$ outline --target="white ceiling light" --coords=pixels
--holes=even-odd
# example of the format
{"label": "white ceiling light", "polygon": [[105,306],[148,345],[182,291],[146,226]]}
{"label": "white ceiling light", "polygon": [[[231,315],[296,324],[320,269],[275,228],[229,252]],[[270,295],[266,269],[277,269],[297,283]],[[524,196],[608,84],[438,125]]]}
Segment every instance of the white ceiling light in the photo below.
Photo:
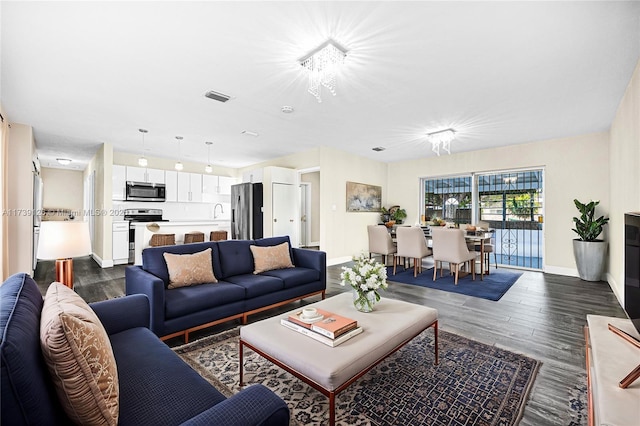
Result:
{"label": "white ceiling light", "polygon": [[63,158],[56,158],[56,161],[60,164],[65,166],[70,164],[72,161],[71,159]]}
{"label": "white ceiling light", "polygon": [[212,144],[212,142],[208,141],[204,143],[207,145],[208,151],[208,162],[206,167],[205,168],[206,173],[212,173],[213,170],[211,165],[210,158],[210,148]]}
{"label": "white ceiling light", "polygon": [[[175,164],[174,168],[179,171],[183,170],[184,167],[182,163],[178,160]],[[177,136],[175,137],[178,142],[178,151],[179,149],[178,155],[178,159],[180,159],[180,145],[183,138],[182,136]]]}
{"label": "white ceiling light", "polygon": [[322,102],[320,90],[322,85],[326,88],[335,96],[336,94],[336,75],[339,68],[343,63],[347,50],[342,47],[334,41],[330,39],[299,60],[301,66],[307,70],[309,78],[309,83],[308,92],[315,96],[318,102]]}
{"label": "white ceiling light", "polygon": [[432,149],[439,157],[441,148],[449,154],[450,154],[450,143],[455,137],[455,132],[453,129],[450,128],[427,134],[427,139],[432,145]]}
{"label": "white ceiling light", "polygon": [[[143,155],[138,159],[138,162],[139,166],[143,167],[147,167],[148,163],[147,159],[145,158],[143,153]],[[142,146],[143,152],[145,149],[145,134],[149,131],[145,129],[139,129],[139,131],[142,135]]]}

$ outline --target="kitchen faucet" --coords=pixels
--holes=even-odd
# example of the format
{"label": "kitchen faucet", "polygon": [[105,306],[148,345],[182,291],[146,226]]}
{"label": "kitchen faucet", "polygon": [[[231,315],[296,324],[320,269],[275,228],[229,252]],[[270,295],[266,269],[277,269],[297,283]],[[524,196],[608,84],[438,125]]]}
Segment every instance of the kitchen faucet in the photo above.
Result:
{"label": "kitchen faucet", "polygon": [[221,209],[221,213],[225,213],[224,212],[222,204],[218,203],[216,204],[215,204],[213,212],[214,218],[215,220],[217,217],[216,209],[219,205]]}

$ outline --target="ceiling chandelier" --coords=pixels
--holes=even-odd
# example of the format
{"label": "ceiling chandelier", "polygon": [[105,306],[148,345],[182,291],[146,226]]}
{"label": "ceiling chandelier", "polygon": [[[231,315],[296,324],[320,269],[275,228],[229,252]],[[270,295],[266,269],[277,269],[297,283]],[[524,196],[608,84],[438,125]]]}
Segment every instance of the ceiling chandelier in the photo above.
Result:
{"label": "ceiling chandelier", "polygon": [[453,129],[450,128],[430,133],[427,134],[427,139],[432,145],[432,149],[439,157],[441,148],[449,154],[450,154],[450,144],[455,137],[455,132]]}
{"label": "ceiling chandelier", "polygon": [[347,51],[333,40],[329,39],[324,43],[299,60],[301,66],[307,70],[309,78],[309,83],[308,92],[315,96],[318,102],[322,102],[321,95],[321,86],[327,88],[335,97],[336,93],[336,75],[339,68],[343,63]]}
{"label": "ceiling chandelier", "polygon": [[204,143],[207,145],[208,151],[208,160],[206,168],[205,166],[205,171],[206,173],[210,173],[213,171],[210,160],[210,148],[213,142],[208,141]]}
{"label": "ceiling chandelier", "polygon": [[142,144],[143,154],[138,160],[138,162],[139,166],[143,167],[147,167],[148,163],[147,159],[144,155],[145,145],[145,134],[149,131],[145,129],[139,129],[139,131],[142,135]]}
{"label": "ceiling chandelier", "polygon": [[[178,160],[175,164],[174,168],[179,171],[183,170],[184,167],[182,163]],[[179,149],[178,155],[179,160],[180,158],[180,146],[181,140],[184,138],[181,136],[177,136],[175,137],[178,142],[178,151]]]}

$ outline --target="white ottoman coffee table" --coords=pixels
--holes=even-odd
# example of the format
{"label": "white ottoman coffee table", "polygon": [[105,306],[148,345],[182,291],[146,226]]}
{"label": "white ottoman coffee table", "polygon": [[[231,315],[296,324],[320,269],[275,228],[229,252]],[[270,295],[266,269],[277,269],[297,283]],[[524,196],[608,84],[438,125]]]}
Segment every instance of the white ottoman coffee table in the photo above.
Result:
{"label": "white ottoman coffee table", "polygon": [[335,396],[388,356],[399,349],[429,327],[434,327],[434,344],[435,364],[438,364],[438,331],[437,310],[432,308],[392,299],[384,298],[376,304],[373,312],[367,313],[358,312],[353,305],[353,297],[351,293],[344,293],[307,306],[315,307],[354,319],[365,330],[360,334],[335,347],[331,347],[281,325],[280,320],[287,317],[292,312],[298,312],[300,308],[290,312],[244,326],[240,330],[239,360],[240,364],[240,385],[243,386],[243,350],[245,346],[297,377],[329,398],[329,425],[335,425]]}

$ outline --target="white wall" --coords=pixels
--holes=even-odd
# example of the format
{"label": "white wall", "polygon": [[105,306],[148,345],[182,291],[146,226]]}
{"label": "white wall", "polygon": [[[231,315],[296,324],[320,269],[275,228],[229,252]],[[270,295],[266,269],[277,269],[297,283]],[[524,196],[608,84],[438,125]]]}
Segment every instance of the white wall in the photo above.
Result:
{"label": "white wall", "polygon": [[[346,212],[346,181],[382,186],[382,202],[384,206],[392,195],[387,196],[387,164],[367,159],[331,148],[323,147],[321,151],[321,170],[320,183],[322,190],[320,198],[320,233],[321,249],[327,252],[328,264],[350,260],[350,258],[368,250],[368,244],[367,225],[379,223],[379,212]],[[416,191],[413,196],[418,196]]]}
{"label": "white wall", "polygon": [[310,237],[310,242],[319,242],[320,238],[320,196],[321,192],[320,179],[320,172],[316,171],[316,172],[305,173],[301,174],[301,182],[309,183],[311,194],[311,202],[309,215],[310,217],[310,226],[311,230]]}
{"label": "white wall", "polygon": [[41,170],[41,177],[43,181],[43,207],[48,208],[69,209],[73,211],[81,211],[83,208],[83,172],[76,170],[67,170],[55,168],[43,168]]}
{"label": "white wall", "polygon": [[8,192],[7,196],[8,222],[8,267],[7,276],[20,272],[32,274],[33,236],[33,169],[32,160],[35,147],[32,127],[16,123],[10,123],[8,132],[7,169]]}
{"label": "white wall", "polygon": [[[113,209],[111,197],[112,195],[112,178],[113,148],[111,144],[105,143],[98,150],[84,171],[83,178],[83,182],[87,180],[88,176],[95,171],[95,177],[94,210],[105,213],[94,215],[95,227],[94,243],[92,249],[94,259],[103,267],[109,267],[113,266],[112,252],[112,233]],[[78,219],[87,221],[90,219],[86,216]]]}
{"label": "white wall", "polygon": [[320,249],[327,253],[328,263],[338,263],[350,260],[352,256],[368,249],[368,238],[365,225],[378,223],[379,213],[346,213],[346,182],[350,181],[377,185],[383,187],[383,205],[386,201],[387,164],[356,156],[333,148],[322,147],[253,165],[239,170],[240,175],[247,172],[273,166],[302,170],[316,167],[320,167],[320,184],[321,190],[319,204],[319,212],[320,226],[319,233]]}
{"label": "white wall", "polygon": [[505,170],[516,168],[545,168],[544,197],[544,265],[547,272],[578,276],[572,249],[572,241],[575,235],[571,230],[573,226],[572,218],[578,213],[572,199],[584,201],[598,198],[601,202],[598,211],[602,214],[609,214],[609,162],[608,133],[593,134],[510,146],[501,148],[455,154],[455,140],[452,144],[453,155],[445,155],[389,164],[389,177],[387,184],[389,195],[393,202],[407,208],[407,223],[413,224],[420,218],[419,187],[420,178],[475,172],[483,172]]}
{"label": "white wall", "polygon": [[618,109],[610,130],[610,195],[609,250],[609,269],[608,280],[621,305],[624,305],[624,212],[640,211],[640,61],[639,61]]}

